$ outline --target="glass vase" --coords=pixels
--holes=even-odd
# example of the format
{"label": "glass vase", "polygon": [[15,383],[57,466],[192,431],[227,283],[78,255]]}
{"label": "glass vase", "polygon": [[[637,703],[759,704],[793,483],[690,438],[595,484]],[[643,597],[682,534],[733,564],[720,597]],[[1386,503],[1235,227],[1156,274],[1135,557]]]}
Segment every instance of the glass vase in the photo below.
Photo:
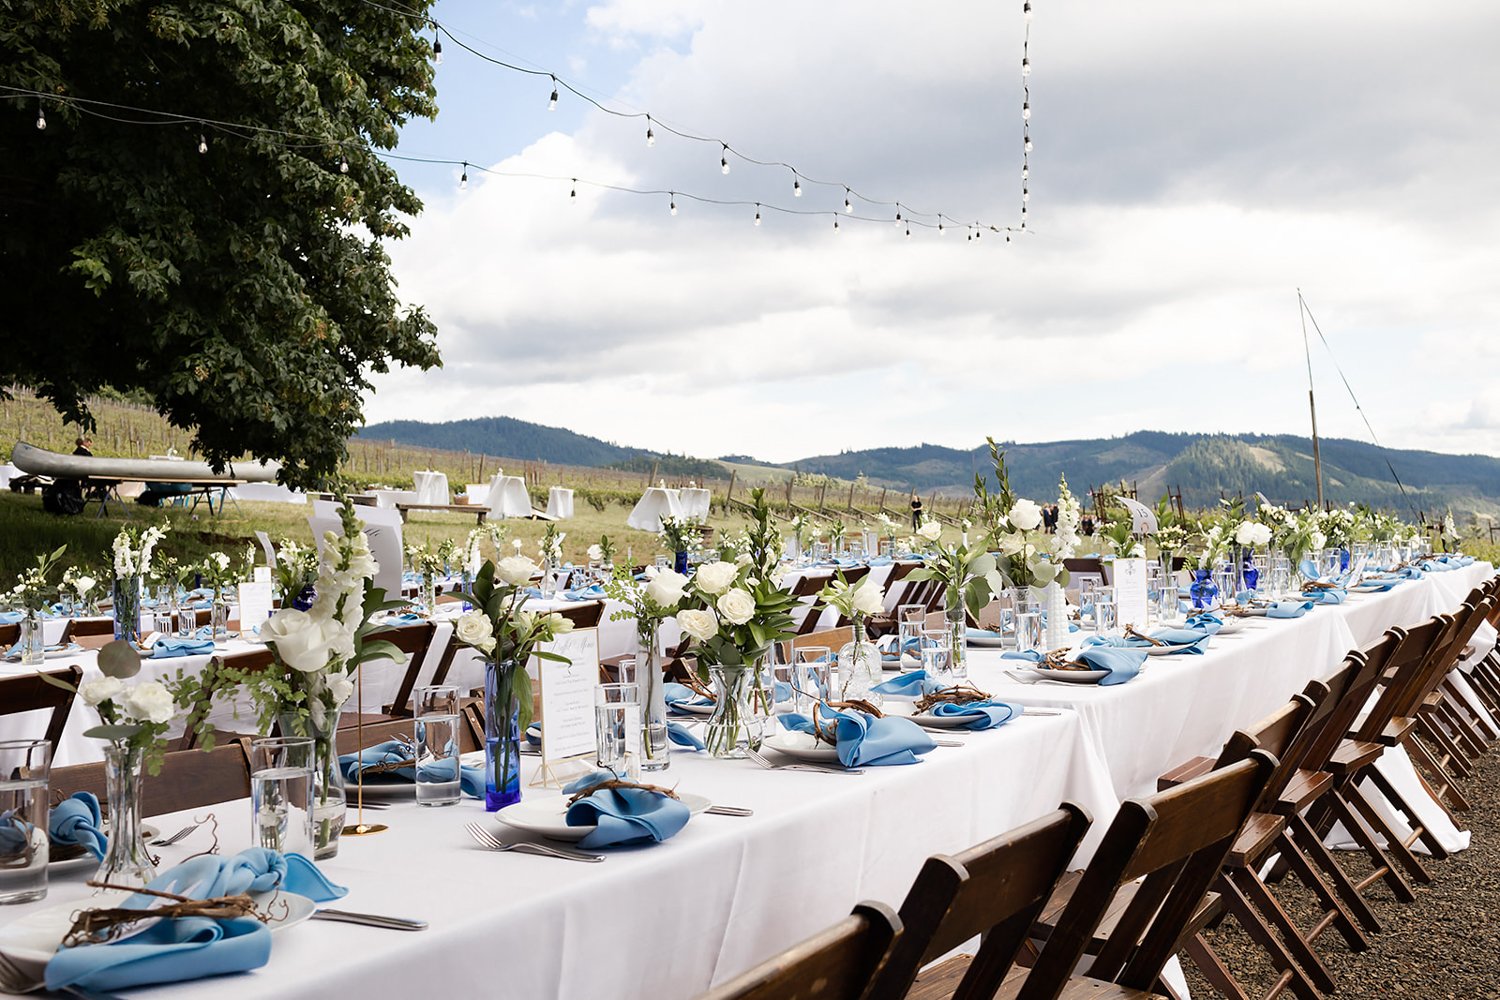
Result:
{"label": "glass vase", "polygon": [[313,741],[313,824],[314,858],[320,860],[337,856],[339,839],[346,822],[347,792],[337,746],[337,735],[341,711],[336,709],[324,709],[320,725],[309,717],[284,715],[280,719],[281,735],[309,738]]}
{"label": "glass vase", "polygon": [[640,769],[644,772],[657,772],[666,770],[670,765],[670,748],[658,621],[641,622],[637,632],[636,675],[642,709],[642,733],[640,757]]}
{"label": "glass vase", "polygon": [[1190,588],[1190,593],[1193,609],[1200,611],[1205,610],[1213,606],[1220,590],[1212,581],[1212,571],[1208,569],[1195,569],[1194,578]]}
{"label": "glass vase", "polygon": [[756,720],[757,709],[753,697],[756,688],[765,686],[758,683],[758,672],[754,667],[738,666],[731,667],[716,665],[708,668],[716,700],[713,712],[706,726],[705,744],[710,756],[722,759],[738,759],[747,757],[749,749],[758,747],[763,735],[763,722]]}
{"label": "glass vase", "polygon": [[28,611],[19,624],[19,643],[22,665],[36,666],[44,663],[45,655],[44,624],[34,611]]}
{"label": "glass vase", "polygon": [[688,575],[689,569],[689,555],[687,550],[675,552],[673,567],[675,572],[684,575]]}
{"label": "glass vase", "polygon": [[487,811],[495,811],[520,801],[520,755],[519,698],[515,686],[517,676],[525,667],[513,660],[489,660],[485,666],[485,716],[486,784],[485,807]]}
{"label": "glass vase", "polygon": [[434,612],[436,605],[436,573],[426,572],[421,575],[419,587],[419,601],[423,609],[430,613]]}
{"label": "glass vase", "polygon": [[[129,888],[144,886],[155,876],[155,863],[148,850],[142,832],[141,808],[142,804],[143,753],[140,749],[111,744],[104,748],[107,812],[110,825],[105,855],[93,881]],[[95,895],[105,890],[95,889]]]}
{"label": "glass vase", "polygon": [[956,607],[950,607],[944,610],[949,629],[950,645],[948,660],[948,669],[954,682],[962,683],[968,679],[967,647],[967,617],[965,607],[960,599]]}
{"label": "glass vase", "polygon": [[210,623],[211,637],[214,642],[226,642],[228,638],[229,606],[227,602],[216,589],[211,605],[210,616]]}
{"label": "glass vase", "polygon": [[123,639],[139,647],[140,633],[141,601],[141,578],[138,574],[114,579],[112,586],[114,637],[117,641]]}
{"label": "glass vase", "polygon": [[1032,601],[1041,607],[1045,614],[1044,638],[1045,652],[1064,648],[1069,645],[1068,618],[1066,595],[1062,586],[1055,581],[1041,588],[1031,587],[1030,592]]}
{"label": "glass vase", "polygon": [[863,618],[855,617],[852,622],[853,639],[839,650],[837,661],[838,671],[838,683],[837,692],[839,701],[862,700],[879,707],[884,697],[871,689],[883,680],[880,654],[877,647],[867,640]]}

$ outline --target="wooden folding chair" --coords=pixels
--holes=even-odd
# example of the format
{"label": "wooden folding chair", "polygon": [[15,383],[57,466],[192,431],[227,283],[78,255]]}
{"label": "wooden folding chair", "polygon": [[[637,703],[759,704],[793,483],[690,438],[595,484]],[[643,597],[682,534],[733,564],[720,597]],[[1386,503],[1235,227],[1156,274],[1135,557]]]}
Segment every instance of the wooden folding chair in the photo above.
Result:
{"label": "wooden folding chair", "polygon": [[[1058,810],[1031,823],[952,856],[932,856],[924,864],[899,911],[902,930],[872,982],[865,1000],[888,1000],[927,995],[927,982],[957,983],[953,997],[988,997],[1012,967],[1037,916],[1092,822],[1084,809],[1066,802]],[[922,978],[922,986],[913,991],[921,968],[981,934],[979,953],[949,960]]]}
{"label": "wooden folding chair", "polygon": [[559,609],[555,612],[573,623],[575,629],[597,628],[602,618],[605,606],[603,601],[597,600],[573,604]]}
{"label": "wooden folding chair", "polygon": [[89,619],[81,619],[71,618],[66,620],[61,636],[60,642],[66,644],[82,636],[114,636],[114,624],[112,620],[103,618]]}
{"label": "wooden folding chair", "polygon": [[868,902],[858,904],[849,917],[707,993],[704,1000],[860,1000],[872,973],[901,929],[901,921],[884,903]]}
{"label": "wooden folding chair", "polygon": [[[180,751],[192,750],[197,746],[198,738],[197,730],[199,720],[207,718],[212,709],[214,699],[225,692],[225,687],[205,691],[196,703],[188,707],[183,735],[179,739],[174,749]],[[266,669],[274,663],[273,653],[267,647],[232,653],[215,658],[222,666],[252,673]],[[256,735],[215,730],[216,740],[221,736],[231,739],[244,735]]]}
{"label": "wooden folding chair", "polygon": [[[363,724],[369,725],[399,718],[410,718],[408,703],[436,629],[432,622],[420,622],[380,632],[374,637],[391,643],[404,655],[405,663],[403,676],[397,687],[397,694],[393,702],[384,706],[382,713],[364,713]],[[340,717],[340,729],[355,726],[357,713],[349,712]],[[377,660],[360,665],[359,670],[368,670],[373,664],[383,662]]]}
{"label": "wooden folding chair", "polygon": [[[207,752],[197,750],[168,752],[164,757],[161,772],[141,784],[142,812],[146,815],[161,815],[246,798],[251,794],[248,749],[250,738],[229,740]],[[52,769],[50,788],[66,797],[78,791],[89,791],[99,797],[102,806],[107,808],[104,762],[97,762]]]}
{"label": "wooden folding chair", "polygon": [[13,623],[11,624],[0,624],[0,645],[9,648],[13,646],[19,641],[20,633],[20,623]]}
{"label": "wooden folding chair", "polygon": [[[1205,898],[1223,860],[1276,765],[1275,757],[1257,749],[1247,758],[1153,796],[1124,801],[1087,869],[1062,876],[1030,933],[1045,940],[1030,970],[987,966],[983,975],[967,976],[968,964],[961,958],[944,962],[918,977],[911,998],[948,997],[955,986],[963,986],[954,996],[968,1000],[996,996],[1011,1000],[1145,999],[1158,989],[1163,966],[1178,952],[1181,941],[1199,928],[1217,911]],[[1086,977],[1074,972],[1088,953],[1093,957]]]}
{"label": "wooden folding chair", "polygon": [[[42,736],[51,743],[55,757],[75,696],[73,692],[48,683],[37,673],[0,678],[0,715],[17,715],[34,711],[51,710],[51,715]],[[46,672],[46,676],[65,682],[76,689],[82,678],[82,669],[75,666]]]}

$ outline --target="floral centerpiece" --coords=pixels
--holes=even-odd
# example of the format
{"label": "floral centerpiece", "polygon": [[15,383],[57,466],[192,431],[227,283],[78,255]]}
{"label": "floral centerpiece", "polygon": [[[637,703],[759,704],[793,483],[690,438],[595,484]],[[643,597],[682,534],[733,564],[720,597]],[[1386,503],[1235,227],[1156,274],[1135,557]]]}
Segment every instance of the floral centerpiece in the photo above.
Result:
{"label": "floral centerpiece", "polygon": [[466,590],[472,584],[484,562],[483,543],[488,534],[483,526],[477,526],[468,532],[458,553],[458,557],[463,586]]}
{"label": "floral centerpiece", "polygon": [[688,553],[696,544],[700,536],[698,529],[700,522],[695,518],[678,518],[664,515],[660,520],[659,537],[664,547],[673,554],[673,570],[684,575],[688,572]]}
{"label": "floral centerpiece", "polygon": [[884,594],[881,588],[873,583],[868,574],[851,584],[840,570],[818,595],[824,607],[834,608],[851,623],[853,639],[838,652],[839,700],[844,702],[863,701],[878,706],[883,700],[879,693],[871,690],[882,681],[882,668],[879,650],[866,639],[866,618],[884,611]]}
{"label": "floral centerpiece", "polygon": [[623,606],[611,614],[611,621],[634,620],[637,641],[636,664],[642,710],[641,769],[647,771],[663,770],[669,766],[669,740],[664,691],[663,658],[660,635],[660,625],[678,610],[689,582],[688,578],[672,570],[658,570],[655,566],[647,568],[647,581],[638,581],[622,566],[604,586],[606,596]]}
{"label": "floral centerpiece", "polygon": [[847,535],[847,527],[843,520],[836,518],[830,521],[829,528],[830,543],[832,548],[832,555],[837,557],[843,548]]}
{"label": "floral centerpiece", "polygon": [[897,535],[902,531],[902,526],[882,510],[876,516],[878,534],[888,541],[891,556],[895,556]]}
{"label": "floral centerpiece", "polygon": [[465,597],[473,607],[456,621],[455,638],[462,645],[478,650],[485,657],[486,809],[493,812],[520,800],[520,738],[532,717],[532,696],[526,665],[531,657],[558,662],[569,662],[565,657],[536,647],[572,630],[572,622],[558,614],[536,614],[525,610],[530,581],[539,568],[529,559],[517,554],[495,562],[485,561]]}
{"label": "floral centerpiece", "polygon": [[1451,509],[1445,513],[1442,523],[1441,535],[1445,551],[1452,552],[1458,552],[1459,533]]}
{"label": "floral centerpiece", "polygon": [[215,551],[206,556],[199,568],[204,585],[211,591],[211,606],[210,619],[212,634],[215,640],[227,638],[228,616],[228,591],[237,584],[239,577],[233,569],[230,557],[223,552]]}
{"label": "floral centerpiece", "polygon": [[276,550],[276,561],[272,568],[273,587],[282,607],[295,607],[307,611],[315,597],[315,586],[319,565],[317,548],[304,546],[289,538],[282,538]]}
{"label": "floral centerpiece", "polygon": [[45,646],[41,616],[51,610],[52,601],[59,589],[50,584],[48,579],[68,547],[64,544],[48,555],[38,556],[34,565],[18,576],[17,583],[6,596],[6,602],[13,608],[22,612],[24,616],[20,623],[20,636],[18,644],[23,665],[36,665],[42,663],[45,657]]}
{"label": "floral centerpiece", "polygon": [[[129,887],[144,885],[154,877],[154,862],[145,844],[141,822],[141,785],[144,773],[159,774],[165,751],[166,736],[177,711],[178,700],[167,684],[139,679],[142,657],[128,641],[114,640],[100,649],[97,664],[101,676],[84,682],[75,690],[80,700],[99,714],[100,724],[84,731],[84,736],[105,741],[105,770],[107,811],[111,825],[106,852],[94,881]],[[74,691],[73,686],[44,673],[40,677],[55,686]]]}
{"label": "floral centerpiece", "polygon": [[717,757],[741,757],[760,744],[770,713],[770,682],[763,667],[773,645],[794,635],[791,611],[798,600],[777,585],[774,578],[780,539],[762,488],[752,491],[750,550],[736,564],[717,562],[701,565],[691,578],[676,619],[697,661],[700,681],[713,684],[715,703],[705,742],[710,753]]}
{"label": "floral centerpiece", "polygon": [[314,807],[315,857],[322,858],[336,854],[344,823],[345,795],[336,742],[340,712],[355,689],[354,673],[361,664],[378,659],[400,660],[403,654],[395,645],[377,637],[386,628],[372,624],[372,616],[402,606],[400,601],[386,601],[384,591],[373,584],[378,567],[351,503],[345,498],[341,511],[342,533],[328,531],[324,536],[312,604],[306,610],[284,606],[269,618],[258,633],[274,658],[271,667],[249,671],[225,666],[217,658],[197,677],[178,675],[179,699],[193,707],[188,718],[206,749],[214,744],[214,732],[207,718],[213,697],[241,686],[247,691],[256,709],[261,733],[277,727],[282,736],[312,738],[314,745]]}
{"label": "floral centerpiece", "polygon": [[166,526],[150,526],[141,531],[128,527],[122,528],[112,543],[114,637],[138,644],[140,635],[141,591],[144,578],[150,574],[155,548],[170,528]]}
{"label": "floral centerpiece", "polygon": [[810,537],[810,530],[813,525],[811,518],[804,513],[799,512],[791,518],[790,525],[797,554],[797,558],[802,558]]}
{"label": "floral centerpiece", "polygon": [[444,562],[440,552],[426,545],[421,545],[408,548],[409,556],[413,569],[419,575],[419,602],[423,608],[430,612],[436,606],[437,580],[443,572]]}
{"label": "floral centerpiece", "polygon": [[591,562],[596,562],[604,569],[613,569],[616,547],[607,534],[602,534],[598,542],[589,548],[588,555]]}
{"label": "floral centerpiece", "polygon": [[61,595],[67,603],[72,605],[73,613],[82,616],[87,616],[96,613],[98,580],[88,571],[76,566],[70,566],[65,570],[60,588]]}

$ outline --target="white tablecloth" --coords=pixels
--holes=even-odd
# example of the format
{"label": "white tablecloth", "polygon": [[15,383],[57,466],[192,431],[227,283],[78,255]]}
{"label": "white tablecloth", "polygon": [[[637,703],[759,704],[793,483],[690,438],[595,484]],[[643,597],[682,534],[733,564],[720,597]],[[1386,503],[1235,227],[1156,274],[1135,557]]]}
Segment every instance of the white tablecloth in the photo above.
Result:
{"label": "white tablecloth", "polygon": [[307,504],[307,494],[273,483],[247,483],[229,489],[229,495],[240,500],[297,504]]}
{"label": "white tablecloth", "polygon": [[487,506],[488,502],[489,487],[488,483],[479,484],[471,483],[465,485],[465,495],[471,505]]}
{"label": "white tablecloth", "polygon": [[704,488],[684,488],[679,491],[679,499],[683,516],[687,517],[708,518],[710,512],[711,494],[709,490]]}
{"label": "white tablecloth", "polygon": [[367,492],[376,498],[376,507],[386,509],[394,509],[398,503],[418,503],[416,490],[372,489]]}
{"label": "white tablecloth", "polygon": [[[998,730],[958,736],[965,748],[936,748],[918,765],[870,768],[860,776],[765,771],[749,761],[712,761],[703,754],[674,752],[672,768],[658,779],[719,802],[754,809],[752,818],[698,816],[671,840],[653,847],[610,851],[606,863],[590,865],[480,850],[464,834],[463,823],[476,820],[511,836],[472,799],[442,810],[401,804],[377,813],[388,832],[341,842],[339,856],[320,865],[331,878],[351,888],[339,907],[427,919],[431,929],[414,935],[315,921],[276,935],[269,965],[253,973],[214,979],[211,991],[221,1000],[328,996],[498,996],[520,998],[691,998],[843,917],[862,898],[898,905],[927,856],[960,850],[1048,813],[1067,797],[1099,817],[1113,810],[1108,791],[1090,770],[1078,719],[1065,715],[1018,719]],[[242,802],[214,807],[224,854],[246,847],[247,810]],[[85,896],[85,873],[54,881],[49,900],[6,909],[0,921]],[[206,991],[202,982],[130,991],[133,997],[199,997]],[[163,854],[168,864],[204,846],[192,838]],[[522,798],[556,797],[557,791],[527,787]],[[181,816],[156,820],[166,831],[179,827]],[[523,783],[529,779],[537,758],[526,757]]]}
{"label": "white tablecloth", "polygon": [[529,516],[532,511],[531,500],[523,479],[517,476],[508,476],[498,474],[491,479],[485,501],[489,506],[492,515],[499,517]]}
{"label": "white tablecloth", "polygon": [[550,488],[546,513],[556,519],[568,519],[573,518],[574,490],[555,486]]}
{"label": "white tablecloth", "polygon": [[654,533],[660,531],[660,519],[665,516],[680,518],[684,516],[678,491],[659,487],[651,487],[646,490],[627,519],[627,525],[640,530]]}
{"label": "white tablecloth", "polygon": [[413,472],[416,504],[445,505],[450,503],[448,480],[445,473],[427,470]]}

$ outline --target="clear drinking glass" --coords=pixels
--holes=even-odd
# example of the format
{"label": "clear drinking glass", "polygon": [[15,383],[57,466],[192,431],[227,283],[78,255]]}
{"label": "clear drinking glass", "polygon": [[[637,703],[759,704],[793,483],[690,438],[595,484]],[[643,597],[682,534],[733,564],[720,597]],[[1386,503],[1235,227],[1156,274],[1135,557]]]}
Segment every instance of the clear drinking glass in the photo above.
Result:
{"label": "clear drinking glass", "polygon": [[641,710],[638,684],[608,683],[599,685],[595,690],[596,763],[599,767],[633,780],[639,777],[639,756],[641,732]]}
{"label": "clear drinking glass", "polygon": [[930,680],[949,679],[950,670],[952,636],[949,629],[945,626],[937,629],[922,629],[920,636],[920,654],[922,667]]}
{"label": "clear drinking glass", "polygon": [[176,615],[177,625],[177,635],[181,638],[192,638],[197,629],[197,618],[195,610],[185,605],[179,608]]}
{"label": "clear drinking glass", "polygon": [[1223,607],[1237,603],[1235,575],[1231,569],[1222,568],[1214,573],[1213,580],[1219,592],[1219,605]]}
{"label": "clear drinking glass", "polygon": [[43,740],[0,740],[0,904],[26,902],[44,898],[47,893],[47,868],[49,861],[49,799],[48,788],[51,753],[51,742]]}
{"label": "clear drinking glass", "polygon": [[898,648],[900,652],[899,669],[903,671],[913,671],[921,668],[920,647],[920,635],[925,626],[925,606],[920,604],[905,604],[897,608],[898,636]]}
{"label": "clear drinking glass", "polygon": [[796,712],[810,716],[814,704],[827,698],[832,686],[832,675],[833,657],[831,648],[823,646],[805,646],[792,650],[795,684],[793,693]]}
{"label": "clear drinking glass", "polygon": [[159,600],[153,612],[153,631],[163,636],[169,636],[173,634],[176,628],[176,616],[170,604]]}
{"label": "clear drinking glass", "polygon": [[1035,604],[1027,604],[1025,610],[1016,615],[1016,635],[1018,652],[1044,651],[1044,630],[1042,612]]}
{"label": "clear drinking glass", "polygon": [[274,737],[254,740],[251,744],[251,844],[285,853],[299,853],[311,858],[314,850],[313,833],[313,774],[314,744],[311,738]]}
{"label": "clear drinking glass", "polygon": [[881,539],[878,543],[878,555],[885,558],[892,558],[894,554],[892,547],[892,543],[890,539]]}
{"label": "clear drinking glass", "polygon": [[1095,586],[1092,596],[1094,628],[1098,635],[1111,636],[1118,634],[1120,624],[1118,619],[1114,588],[1109,586]]}
{"label": "clear drinking glass", "polygon": [[444,806],[456,804],[461,799],[461,771],[459,740],[460,693],[456,685],[431,685],[417,688],[414,693],[414,711],[415,743],[413,755],[416,761],[416,799],[419,804],[429,806]]}
{"label": "clear drinking glass", "polygon": [[638,670],[636,657],[631,656],[622,657],[618,663],[616,677],[617,683],[639,685],[641,680]]}

